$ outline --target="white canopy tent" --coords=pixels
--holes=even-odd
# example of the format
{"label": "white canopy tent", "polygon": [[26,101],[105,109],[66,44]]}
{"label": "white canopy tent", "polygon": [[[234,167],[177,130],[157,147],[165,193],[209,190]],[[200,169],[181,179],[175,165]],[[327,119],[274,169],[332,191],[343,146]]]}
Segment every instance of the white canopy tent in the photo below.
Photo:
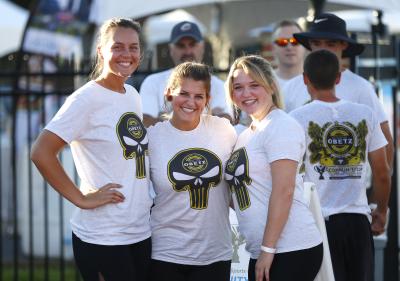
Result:
{"label": "white canopy tent", "polygon": [[143,25],[143,30],[146,37],[146,43],[149,45],[154,45],[163,42],[168,42],[169,40],[170,33],[174,25],[178,22],[184,20],[195,22],[199,25],[200,30],[204,33],[205,29],[204,25],[200,22],[194,16],[187,12],[181,9],[178,9],[171,12],[160,15],[149,17],[144,26]]}
{"label": "white canopy tent", "polygon": [[11,52],[17,51],[20,45],[24,29],[29,16],[29,12],[10,2],[6,0],[0,0],[0,57],[1,57]]}
{"label": "white canopy tent", "polygon": [[[237,2],[244,7],[248,6],[249,8],[257,2],[261,4],[265,7],[262,11],[267,19],[271,13],[283,17],[289,17],[286,15],[295,13],[300,14],[308,7],[310,1],[304,0],[241,0],[171,0],[167,1],[163,0],[147,0],[144,5],[141,1],[133,0],[129,1],[117,0],[94,0],[93,7],[90,17],[92,21],[99,24],[110,17],[120,16],[138,18],[179,8],[184,8],[203,5],[218,4],[225,5],[233,2]],[[396,11],[400,12],[400,1],[396,0],[327,0],[327,10],[331,5],[346,7],[374,9],[379,9],[385,12],[391,12]],[[242,10],[238,10],[237,12],[238,16]],[[247,21],[253,18],[246,18]],[[302,6],[302,10],[297,8]],[[279,8],[277,11],[275,7]],[[255,9],[253,12],[257,12]]]}

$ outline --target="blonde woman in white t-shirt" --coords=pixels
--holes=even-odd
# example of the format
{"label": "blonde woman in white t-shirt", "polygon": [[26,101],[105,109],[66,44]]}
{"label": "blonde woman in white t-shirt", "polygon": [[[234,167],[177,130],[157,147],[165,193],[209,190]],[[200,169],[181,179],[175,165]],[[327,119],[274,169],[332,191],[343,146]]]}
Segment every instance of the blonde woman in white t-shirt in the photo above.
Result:
{"label": "blonde woman in white t-shirt", "polygon": [[251,116],[252,120],[251,126],[240,134],[231,157],[226,165],[225,176],[234,194],[234,204],[239,223],[239,227],[246,240],[246,249],[250,252],[249,273],[249,280],[291,281],[296,280],[313,281],[318,272],[322,261],[323,253],[322,240],[312,215],[303,199],[303,184],[302,179],[298,172],[305,150],[305,135],[299,124],[282,110],[278,88],[270,64],[260,56],[251,55],[236,59],[230,69],[226,83],[229,98],[233,101],[234,105]]}
{"label": "blonde woman in white t-shirt", "polygon": [[172,108],[172,115],[169,119],[148,128],[151,178],[155,193],[154,204],[151,215],[152,237],[151,281],[160,281],[178,280],[187,281],[204,280],[213,281],[228,281],[230,277],[230,268],[232,253],[229,214],[230,193],[227,185],[223,178],[224,164],[229,157],[236,140],[236,133],[226,118],[201,114],[210,103],[210,75],[207,65],[191,62],[186,62],[176,66],[172,73],[165,93],[166,99]]}
{"label": "blonde woman in white t-shirt", "polygon": [[[125,84],[126,79],[137,69],[140,59],[140,24],[128,19],[112,19],[105,22],[99,32],[97,52],[97,62],[92,80],[71,94],[56,115],[45,128],[33,146],[31,158],[43,176],[57,192],[77,206],[76,211],[71,220],[73,249],[76,262],[84,281],[98,281],[101,274],[106,281],[140,281],[147,280],[151,249],[149,216],[152,201],[149,195],[147,134],[142,122],[142,112],[140,96],[132,86]],[[75,165],[81,180],[80,188],[69,178],[58,160],[57,155],[68,143],[70,145]]]}

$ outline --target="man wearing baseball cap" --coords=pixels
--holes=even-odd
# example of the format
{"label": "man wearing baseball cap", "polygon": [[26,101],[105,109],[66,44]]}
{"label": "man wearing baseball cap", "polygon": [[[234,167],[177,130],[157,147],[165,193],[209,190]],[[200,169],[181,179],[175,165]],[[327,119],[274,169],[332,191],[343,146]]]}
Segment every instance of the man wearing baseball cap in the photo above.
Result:
{"label": "man wearing baseball cap", "polygon": [[[320,177],[316,185],[324,185],[329,182],[334,185],[325,194],[321,194],[321,204],[322,210],[330,210],[325,218],[334,272],[336,281],[354,280],[369,281],[373,279],[373,244],[368,252],[359,235],[355,234],[362,229],[371,233],[371,227],[369,223],[365,226],[366,216],[371,223],[371,212],[361,213],[359,208],[367,203],[365,198],[355,196],[357,177],[353,174],[357,172],[365,179],[365,168],[362,174],[359,170],[351,169],[346,170],[346,163],[342,160],[330,162],[330,158],[320,155],[314,159],[313,163],[320,161],[324,163],[307,173]],[[312,53],[322,50],[327,50],[336,55],[340,67],[343,57],[350,57],[358,55],[364,50],[364,46],[347,36],[346,23],[336,15],[325,13],[315,19],[308,32],[296,33],[293,37]],[[335,99],[367,105],[374,114],[373,118],[377,120],[388,144],[383,146],[386,157],[381,157],[372,167],[379,165],[390,170],[393,157],[393,142],[386,115],[379,101],[371,84],[366,80],[346,69],[341,69],[334,89]],[[360,125],[351,127],[348,131],[335,128],[339,125],[335,123],[332,130],[325,126],[321,130],[328,131],[322,136],[328,140],[320,145],[330,147],[325,152],[345,159],[353,152],[345,150],[351,146],[360,145],[358,139],[372,133],[370,128],[362,130]],[[285,105],[288,112],[300,107],[291,114],[302,120],[310,117],[304,116],[306,106],[301,107],[311,99],[305,82],[310,85],[305,76],[301,75],[292,79],[285,87]],[[333,102],[325,109],[313,115],[311,124],[317,124],[321,122],[321,116],[331,115],[335,118],[345,118],[337,109],[338,102]],[[329,70],[328,66],[315,61],[312,67],[308,66],[310,72],[326,74]],[[376,193],[376,202],[382,201],[383,189]],[[383,178],[385,173],[378,174],[374,173],[375,183]],[[376,212],[372,212],[372,222],[379,220],[384,222],[386,218],[376,218]],[[362,158],[354,158],[350,164],[358,163]],[[348,115],[354,118],[358,113],[349,111]],[[367,150],[372,150],[372,146],[367,145]],[[316,148],[308,147],[309,152]],[[381,233],[374,231],[373,236]],[[347,184],[350,189],[345,189]],[[357,198],[356,202],[351,198]],[[342,206],[335,209],[338,205]],[[364,229],[362,225],[364,220]]]}
{"label": "man wearing baseball cap", "polygon": [[[175,65],[188,61],[202,62],[204,53],[204,41],[200,29],[196,23],[187,21],[182,21],[175,25],[171,31],[169,49],[169,53]],[[143,81],[140,90],[140,94],[142,98],[143,106],[143,120],[146,127],[150,126],[162,120],[162,115],[170,112],[166,112],[164,97],[164,91],[169,77],[173,69],[170,69],[162,72],[150,75]],[[211,95],[210,106],[212,114],[226,117],[231,120],[232,114],[232,110],[226,102],[223,81],[212,75],[211,82]]]}
{"label": "man wearing baseball cap", "polygon": [[[311,52],[322,49],[328,50],[334,53],[337,57],[341,66],[343,58],[356,56],[362,53],[364,49],[363,45],[350,38],[347,33],[345,21],[336,15],[328,13],[324,13],[315,18],[308,32],[295,33],[294,38],[307,49]],[[340,83],[336,85],[336,91],[338,98],[366,105],[370,107],[376,115],[381,127],[383,133],[388,143],[385,148],[389,166],[392,167],[394,149],[393,144],[393,140],[389,126],[388,119],[382,105],[378,99],[372,84],[363,78],[347,69],[341,69],[341,78]],[[307,103],[310,99],[307,89],[303,81],[303,75],[299,75],[287,83],[284,89],[284,98],[285,110],[289,112]]]}

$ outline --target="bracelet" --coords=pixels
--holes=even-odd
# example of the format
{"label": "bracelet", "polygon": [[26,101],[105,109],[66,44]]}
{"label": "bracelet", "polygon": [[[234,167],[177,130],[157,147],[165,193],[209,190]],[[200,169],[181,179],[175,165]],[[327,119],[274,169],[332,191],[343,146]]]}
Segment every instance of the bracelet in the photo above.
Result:
{"label": "bracelet", "polygon": [[261,244],[260,250],[261,248],[261,251],[272,254],[275,254],[276,252],[276,248],[272,248],[266,247],[262,245]]}

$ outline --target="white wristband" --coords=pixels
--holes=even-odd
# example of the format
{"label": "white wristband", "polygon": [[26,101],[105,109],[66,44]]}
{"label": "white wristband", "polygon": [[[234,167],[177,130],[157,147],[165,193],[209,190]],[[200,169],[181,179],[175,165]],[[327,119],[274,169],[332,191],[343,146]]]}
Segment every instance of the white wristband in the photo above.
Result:
{"label": "white wristband", "polygon": [[261,248],[261,251],[268,253],[275,254],[276,252],[276,248],[272,248],[266,247],[262,245],[261,244],[260,250]]}

